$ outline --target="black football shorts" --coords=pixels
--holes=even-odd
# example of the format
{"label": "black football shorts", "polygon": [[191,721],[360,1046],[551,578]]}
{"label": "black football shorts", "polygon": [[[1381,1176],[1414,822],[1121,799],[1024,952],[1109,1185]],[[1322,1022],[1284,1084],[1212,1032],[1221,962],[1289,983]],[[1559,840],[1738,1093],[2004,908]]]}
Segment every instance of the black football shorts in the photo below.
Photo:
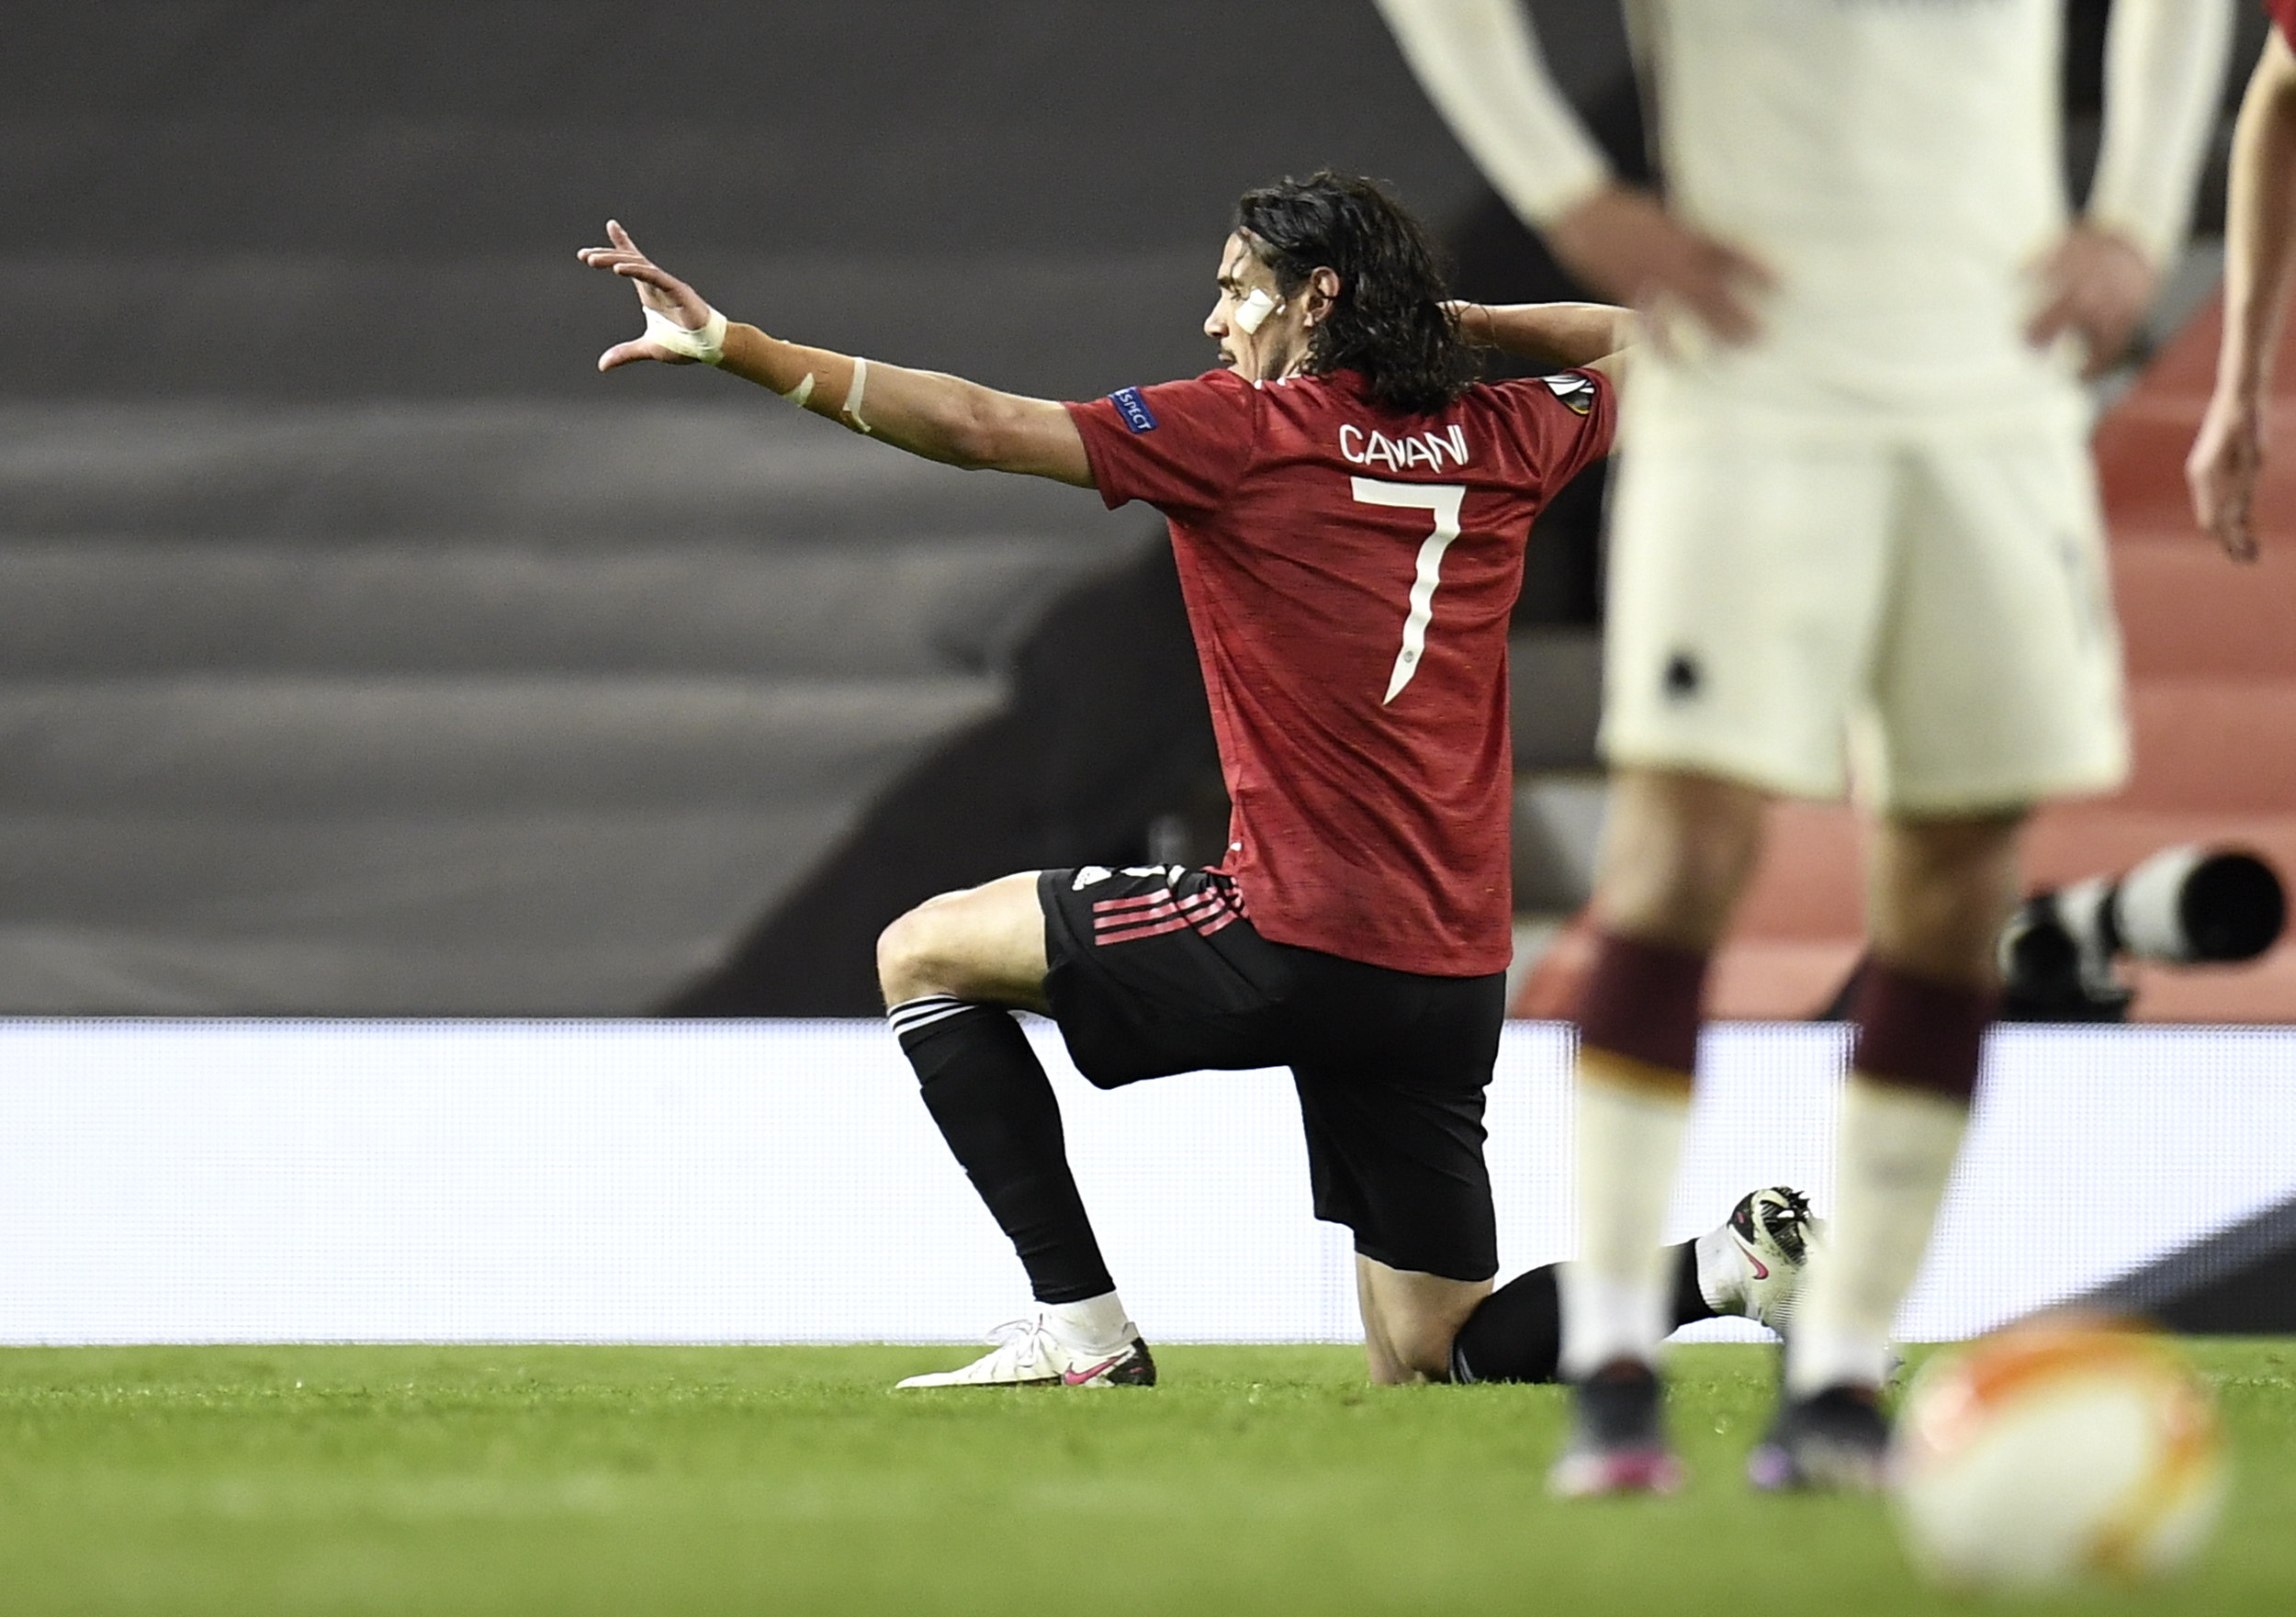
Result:
{"label": "black football shorts", "polygon": [[1498,1266],[1482,1118],[1504,1011],[1503,974],[1458,979],[1392,971],[1266,939],[1255,930],[1231,881],[1210,871],[1172,866],[1045,870],[1038,878],[1048,949],[1047,999],[1078,1071],[1102,1089],[1184,1072],[1289,1067],[1300,1100],[1316,1218],[1351,1228],[1357,1252],[1391,1267],[1469,1281],[1490,1279]]}

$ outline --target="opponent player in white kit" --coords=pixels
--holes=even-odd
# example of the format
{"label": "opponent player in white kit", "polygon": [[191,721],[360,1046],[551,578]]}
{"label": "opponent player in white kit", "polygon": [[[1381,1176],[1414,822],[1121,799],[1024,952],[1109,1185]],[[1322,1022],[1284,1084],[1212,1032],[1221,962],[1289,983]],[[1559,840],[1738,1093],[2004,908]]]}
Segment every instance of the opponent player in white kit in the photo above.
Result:
{"label": "opponent player in white kit", "polygon": [[1870,813],[1867,971],[1841,1127],[1835,1224],[1806,1280],[1777,1416],[1749,1463],[1761,1487],[1876,1487],[1888,1435],[1878,1402],[1892,1317],[1918,1268],[1963,1131],[1998,991],[1994,940],[2017,892],[2016,842],[2030,804],[2115,786],[2128,767],[2118,659],[2077,372],[2118,356],[2180,237],[2230,35],[2225,0],[2118,0],[2109,45],[2105,148],[2085,217],[2067,221],[2057,142],[2061,11],[2056,0],[1649,0],[1630,8],[1655,88],[1668,203],[1618,185],[1545,75],[1514,0],[1379,0],[1423,83],[1500,193],[1592,284],[1642,306],[1657,335],[1626,404],[1609,582],[1604,742],[1615,785],[1595,906],[1601,935],[1581,1015],[1577,1141],[1581,1255],[1566,1278],[1562,1369],[1575,1386],[1576,1430],[1551,1481],[1564,1494],[1672,1488],[1681,1477],[1659,1420],[1660,1275],[1652,1267],[1688,1112],[1705,970],[1755,860],[1770,797],[1856,794]]}

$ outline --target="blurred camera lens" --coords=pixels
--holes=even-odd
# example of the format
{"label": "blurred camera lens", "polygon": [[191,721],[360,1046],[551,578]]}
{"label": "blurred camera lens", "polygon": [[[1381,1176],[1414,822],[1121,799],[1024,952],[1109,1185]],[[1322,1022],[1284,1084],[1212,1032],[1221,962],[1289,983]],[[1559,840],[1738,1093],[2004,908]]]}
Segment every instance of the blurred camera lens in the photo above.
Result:
{"label": "blurred camera lens", "polygon": [[2095,876],[2028,899],[2003,930],[1998,949],[2004,982],[2003,1017],[2009,1020],[2094,1021],[2122,1019],[2133,994],[2114,968],[2122,957],[2172,965],[2239,962],[2257,958],[2279,939],[2286,921],[2285,895],[2278,875],[2267,862],[2248,851],[2185,846],[2162,850],[2121,877]]}
{"label": "blurred camera lens", "polygon": [[[2003,983],[2000,1019],[2014,1022],[2108,1022],[2124,1020],[2135,993],[2116,968],[2122,958],[2172,965],[2229,964],[2255,960],[2279,941],[2287,920],[2282,881],[2268,861],[2245,850],[2179,846],[2152,855],[2122,877],[2096,876],[2032,895],[2021,904],[1998,935],[1998,955]],[[1848,1016],[1866,962],[1863,959],[1817,1018],[1835,1021]]]}
{"label": "blurred camera lens", "polygon": [[2121,880],[2111,907],[2122,950],[2134,958],[2168,963],[2235,962],[2257,958],[2279,938],[2285,921],[2285,901],[2280,882],[2270,867],[2252,853],[2187,847],[2168,849],[2146,860]]}

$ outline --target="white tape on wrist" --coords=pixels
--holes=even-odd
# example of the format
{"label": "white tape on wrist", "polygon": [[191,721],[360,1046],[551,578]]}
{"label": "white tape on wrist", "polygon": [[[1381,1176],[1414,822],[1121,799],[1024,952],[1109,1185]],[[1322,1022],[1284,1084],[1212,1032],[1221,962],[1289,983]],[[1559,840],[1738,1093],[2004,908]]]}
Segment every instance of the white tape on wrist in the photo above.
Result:
{"label": "white tape on wrist", "polygon": [[650,307],[643,309],[647,338],[677,356],[713,365],[721,364],[723,357],[723,343],[729,323],[723,314],[712,309],[704,324],[699,330],[685,328]]}
{"label": "white tape on wrist", "polygon": [[779,396],[800,409],[805,408],[814,390],[816,380],[815,374],[809,370],[799,382],[790,389],[781,392]]}
{"label": "white tape on wrist", "polygon": [[868,366],[866,359],[856,356],[853,361],[853,376],[840,414],[855,430],[865,435],[873,434],[873,429],[861,414],[866,384]]}

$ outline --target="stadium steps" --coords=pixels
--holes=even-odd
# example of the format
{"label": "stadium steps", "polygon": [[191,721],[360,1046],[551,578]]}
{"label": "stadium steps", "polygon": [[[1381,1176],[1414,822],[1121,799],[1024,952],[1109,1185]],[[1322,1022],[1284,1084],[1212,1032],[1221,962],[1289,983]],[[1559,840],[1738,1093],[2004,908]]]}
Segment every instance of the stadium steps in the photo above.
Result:
{"label": "stadium steps", "polygon": [[[852,1008],[807,976],[830,951],[864,976],[875,926],[985,854],[1026,865],[1053,848],[1123,842],[1200,763],[1147,555],[1153,524],[1080,491],[923,465],[696,369],[593,367],[637,323],[630,293],[573,259],[613,214],[735,317],[802,339],[1058,398],[1197,371],[1211,357],[1199,330],[1231,198],[1246,185],[1328,163],[1385,174],[1436,218],[1480,189],[1367,6],[1317,23],[1194,1],[1077,20],[1046,0],[935,13],[894,0],[812,7],[668,0],[638,16],[603,0],[306,6],[92,0],[15,19],[0,67],[0,200],[13,224],[0,258],[0,1012],[615,1014],[652,1009],[796,908],[805,928],[778,1009]],[[1102,770],[1040,814],[1032,786],[1046,759],[1014,736],[1017,695],[1046,736]],[[1075,661],[1141,638],[1095,611],[1159,626],[1132,672]],[[891,851],[865,833],[911,812],[962,821]]]}
{"label": "stadium steps", "polygon": [[640,16],[614,0],[380,0],[362,6],[84,0],[68,11],[17,17],[0,75],[0,130],[9,144],[0,198],[45,215],[37,240],[112,253],[208,248],[419,255],[557,240],[568,223],[597,225],[600,207],[731,246],[819,243],[867,254],[1094,241],[1108,250],[1175,247],[1223,227],[1229,200],[1246,185],[1323,164],[1390,177],[1431,218],[1446,218],[1481,190],[1369,7],[1332,8],[1306,28],[1289,13],[1189,0],[1082,13],[1055,0],[999,0],[991,7],[920,8],[906,0],[843,0],[835,8],[658,0]]}
{"label": "stadium steps", "polygon": [[29,540],[0,544],[0,675],[14,679],[163,677],[221,668],[270,676],[587,670],[894,680],[987,671],[1049,598],[1103,550],[1074,537],[1052,541],[911,534],[905,543],[861,548],[814,544],[763,550],[732,542],[666,544],[651,550],[365,542],[325,549],[242,541],[190,545],[161,539]]}
{"label": "stadium steps", "polygon": [[[2235,590],[2227,590],[2228,563],[2219,551],[2186,528],[2156,533],[2141,529],[2122,530],[2112,550],[2112,573],[2129,668],[2140,689],[2155,680],[2189,679],[2276,681],[2288,678],[2290,624],[2296,624],[2296,568],[2265,566],[2238,571]],[[2288,498],[2296,501],[2296,484],[2291,484]]]}
{"label": "stadium steps", "polygon": [[731,380],[689,371],[686,400],[427,399],[358,399],[310,400],[0,399],[0,512],[14,537],[260,540],[320,552],[358,538],[458,544],[494,538],[556,548],[599,542],[639,551],[679,538],[728,538],[754,546],[829,539],[842,545],[980,533],[1048,539],[1095,529],[1097,507],[1091,495],[1034,481],[969,474],[888,452]]}
{"label": "stadium steps", "polygon": [[[145,250],[0,251],[0,285],[62,289],[54,296],[0,296],[0,342],[10,354],[10,393],[128,401],[171,396],[191,402],[366,399],[404,401],[548,399],[591,410],[636,399],[694,411],[697,399],[733,390],[691,371],[627,367],[602,377],[594,362],[604,347],[639,332],[636,301],[624,286],[576,261],[576,248],[603,241],[602,198],[587,214],[557,221],[524,253],[439,253],[419,275],[391,253],[188,247],[161,257]],[[1023,251],[967,243],[942,253],[744,251],[720,244],[690,216],[665,215],[658,227],[633,214],[625,218],[643,245],[736,319],[785,336],[1052,397],[1092,397],[1125,383],[1193,374],[1213,359],[1199,327],[1210,304],[1220,221],[1209,220],[1203,244],[1086,249],[1071,243]]]}
{"label": "stadium steps", "polygon": [[[2296,577],[2288,556],[2296,540],[2296,466],[2284,455],[2271,462],[2257,508],[2266,559],[2258,567],[2235,567],[2192,527],[2180,471],[2212,377],[2218,323],[2212,308],[2187,325],[2100,423],[2096,443],[2111,540],[2111,567],[2128,657],[2135,765],[2131,783],[2113,798],[2054,806],[2037,817],[2026,857],[2028,880],[2042,886],[2123,870],[2159,848],[2189,842],[2244,847],[2263,855],[2296,885]],[[1862,915],[1855,826],[1846,811],[1827,805],[1783,804],[1774,811],[1770,853],[1757,877],[1739,934],[1717,963],[1715,999],[1720,1015],[1758,1018],[1805,1017],[1828,1000],[1855,962]],[[2250,966],[2197,969],[2133,968],[2137,1019],[2166,1022],[2296,1022],[2296,947],[2286,942]],[[2283,388],[2296,389],[2296,353],[2282,355]],[[2296,437],[2296,390],[2278,405]]]}
{"label": "stadium steps", "polygon": [[935,747],[1000,707],[1011,650],[1053,599],[1137,547],[1139,526],[1099,516],[1088,495],[992,482],[884,454],[760,398],[724,405],[329,400],[5,403],[0,412],[0,1010],[43,1013],[514,1014],[643,1012],[698,973],[852,830],[869,801]]}

